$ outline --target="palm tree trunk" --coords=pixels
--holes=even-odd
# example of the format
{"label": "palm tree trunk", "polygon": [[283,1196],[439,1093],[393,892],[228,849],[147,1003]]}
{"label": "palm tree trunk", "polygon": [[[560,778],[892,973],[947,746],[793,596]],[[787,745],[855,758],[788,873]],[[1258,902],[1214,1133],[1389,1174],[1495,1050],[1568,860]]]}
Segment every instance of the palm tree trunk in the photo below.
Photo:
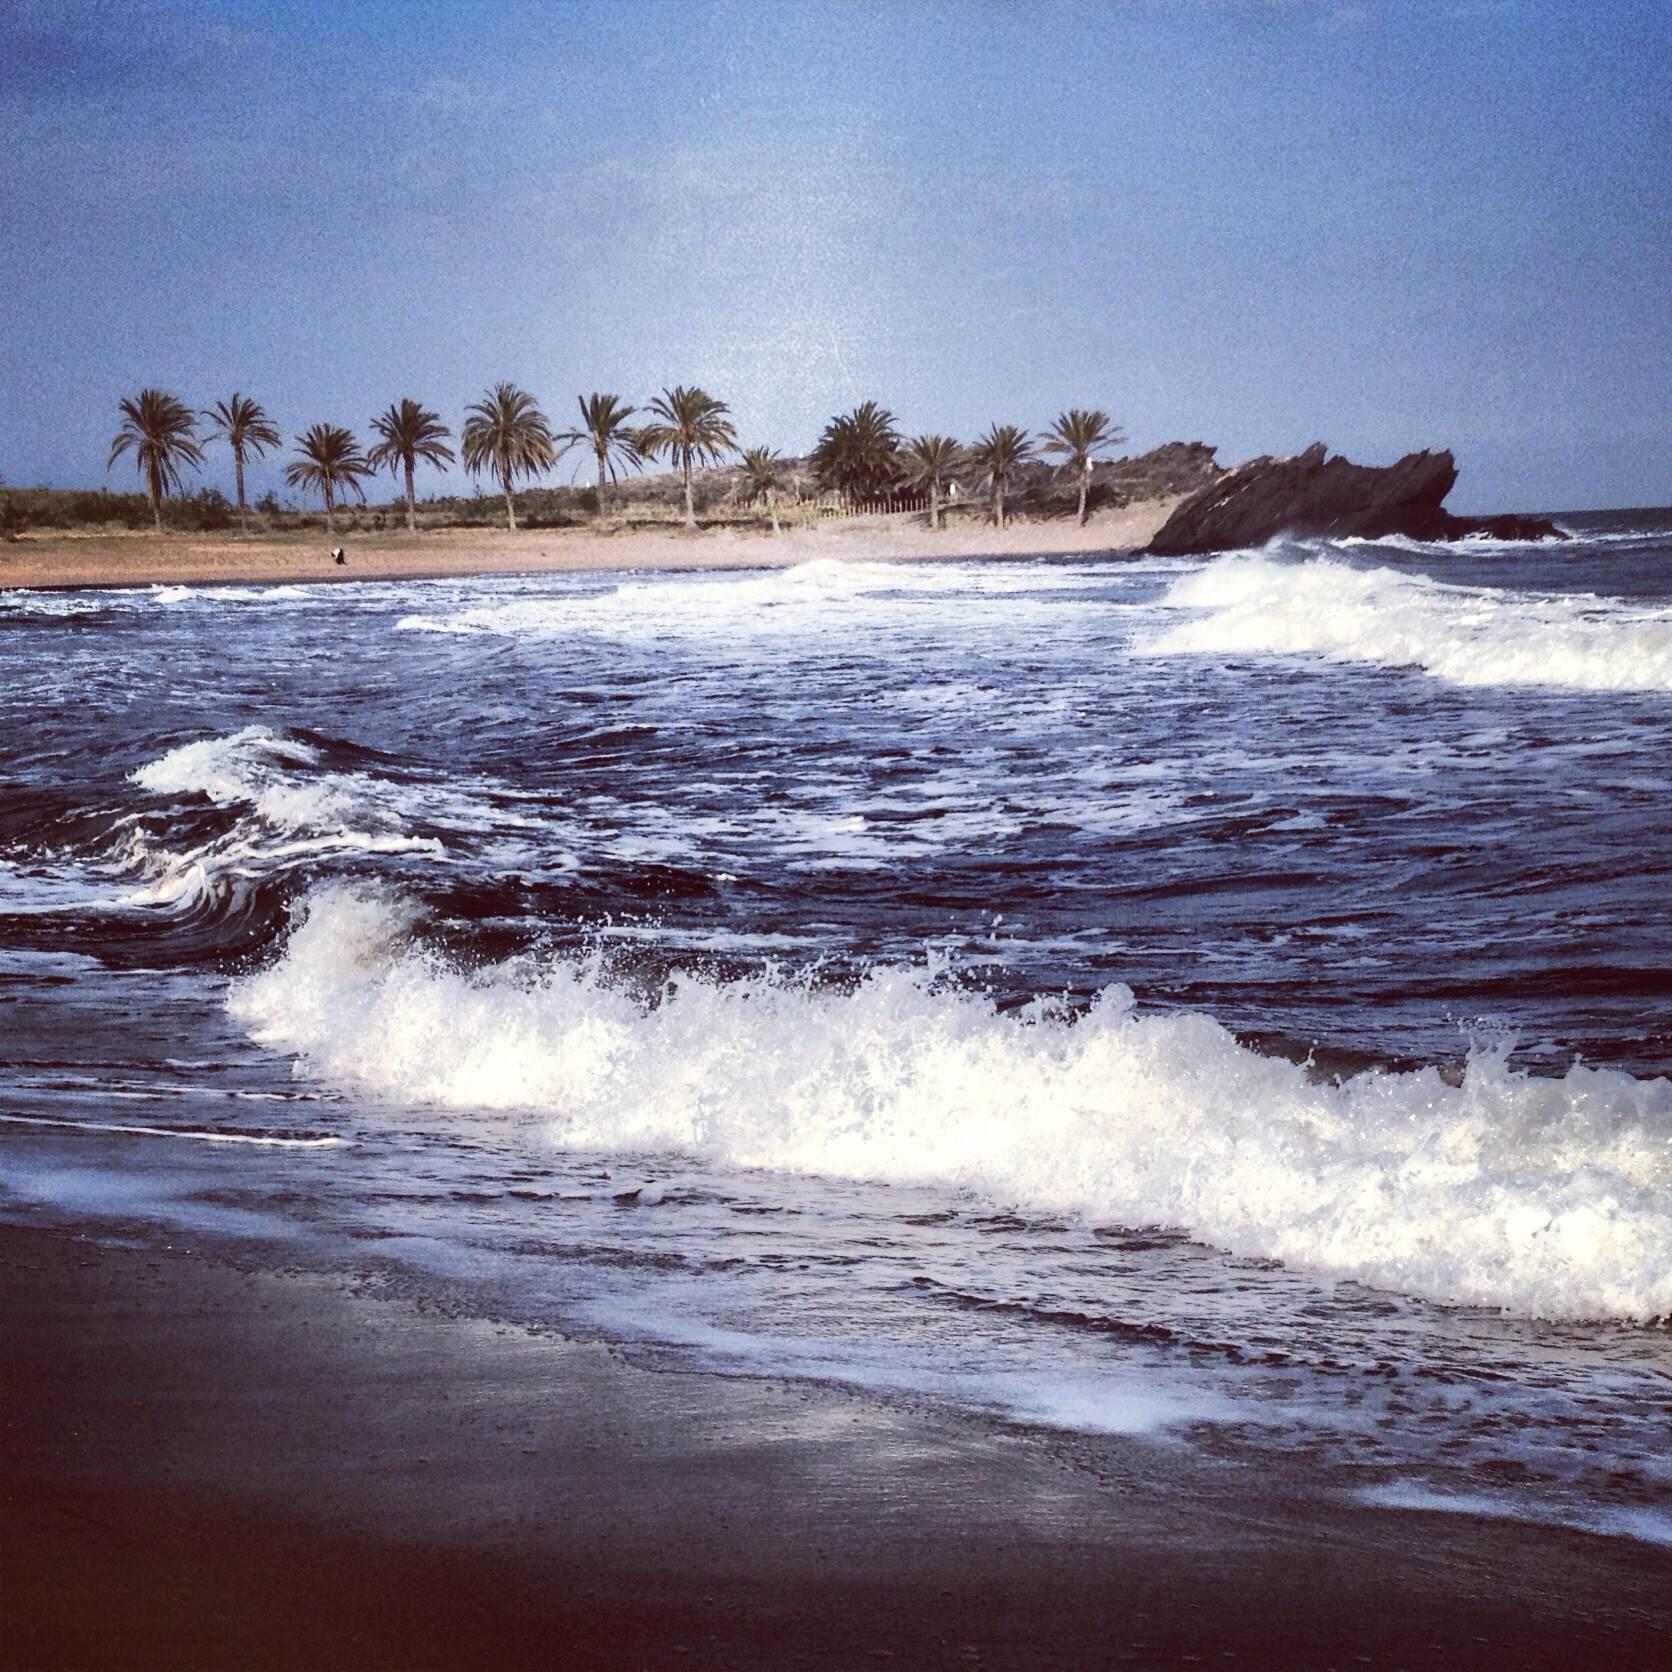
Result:
{"label": "palm tree trunk", "polygon": [[773,536],[779,536],[780,528],[777,508],[775,491],[769,489],[767,496],[769,511],[771,516]]}
{"label": "palm tree trunk", "polygon": [[1089,484],[1089,468],[1081,475],[1079,487],[1078,520],[1080,526],[1085,526],[1087,519],[1087,499]]}
{"label": "palm tree trunk", "polygon": [[409,533],[416,534],[417,528],[415,510],[415,490],[413,465],[410,459],[405,462],[405,490],[407,509],[407,522]]}
{"label": "palm tree trunk", "polygon": [[242,447],[234,448],[236,489],[241,531],[247,535],[248,526],[244,470],[244,459]]}
{"label": "palm tree trunk", "polygon": [[506,504],[508,524],[508,531],[516,532],[516,524],[510,471],[502,466],[501,473],[501,478]]}
{"label": "palm tree trunk", "polygon": [[697,526],[695,521],[690,456],[687,452],[683,463],[685,506],[685,525],[693,529]]}
{"label": "palm tree trunk", "polygon": [[1004,510],[1004,490],[1002,481],[995,479],[993,492],[994,504],[994,516],[996,527],[1001,530],[1005,527]]}
{"label": "palm tree trunk", "polygon": [[163,531],[163,524],[161,514],[161,480],[159,467],[154,459],[148,464],[147,483],[147,491],[154,517],[155,531],[160,535]]}
{"label": "palm tree trunk", "polygon": [[940,514],[939,480],[932,477],[930,481],[930,531],[938,530],[941,525]]}
{"label": "palm tree trunk", "polygon": [[597,498],[596,515],[598,521],[602,522],[606,514],[605,501],[605,491],[607,460],[604,449],[597,449]]}
{"label": "palm tree trunk", "polygon": [[332,487],[330,482],[327,478],[322,485],[328,532],[329,537],[334,538],[336,533],[334,519],[334,503]]}

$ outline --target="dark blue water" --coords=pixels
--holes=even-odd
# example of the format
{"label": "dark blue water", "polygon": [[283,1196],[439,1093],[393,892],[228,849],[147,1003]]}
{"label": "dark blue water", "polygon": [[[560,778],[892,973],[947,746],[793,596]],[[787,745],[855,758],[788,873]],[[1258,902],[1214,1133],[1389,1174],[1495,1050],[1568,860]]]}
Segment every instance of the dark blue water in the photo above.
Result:
{"label": "dark blue water", "polygon": [[0,594],[0,728],[9,752],[0,823],[0,1214],[340,1266],[480,1312],[599,1334],[712,1370],[825,1376],[1039,1425],[1183,1434],[1301,1458],[1327,1487],[1670,1538],[1663,1446],[1672,1358],[1655,1319],[1672,1309],[1672,893],[1672,517],[1645,513],[1570,522],[1582,538],[1560,547],[1316,545],[1195,562],[1099,558],[329,586]]}

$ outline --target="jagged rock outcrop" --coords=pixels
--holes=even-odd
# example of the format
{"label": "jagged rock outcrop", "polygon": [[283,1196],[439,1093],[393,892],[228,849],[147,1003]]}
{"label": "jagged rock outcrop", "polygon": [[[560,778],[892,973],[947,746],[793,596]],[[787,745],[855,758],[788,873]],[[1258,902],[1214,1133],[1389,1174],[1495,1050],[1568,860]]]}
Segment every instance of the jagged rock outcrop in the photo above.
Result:
{"label": "jagged rock outcrop", "polygon": [[1263,544],[1279,535],[1380,538],[1398,534],[1422,541],[1451,540],[1482,533],[1513,540],[1564,536],[1552,523],[1533,517],[1458,518],[1442,509],[1458,475],[1450,451],[1412,453],[1386,468],[1356,465],[1318,443],[1292,458],[1258,457],[1225,473],[1180,504],[1147,549],[1158,555],[1192,555]]}

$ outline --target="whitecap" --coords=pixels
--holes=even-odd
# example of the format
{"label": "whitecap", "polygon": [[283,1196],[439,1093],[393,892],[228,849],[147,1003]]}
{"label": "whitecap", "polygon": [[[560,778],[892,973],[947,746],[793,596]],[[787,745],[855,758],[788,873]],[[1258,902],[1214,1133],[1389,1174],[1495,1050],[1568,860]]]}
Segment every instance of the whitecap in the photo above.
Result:
{"label": "whitecap", "polygon": [[1543,1316],[1648,1319],[1672,1314],[1672,1082],[1577,1066],[1557,1080],[1512,1071],[1504,1047],[1473,1052],[1459,1086],[1433,1068],[1320,1083],[1297,1064],[1258,1055],[1205,1014],[1138,1015],[1129,990],[1113,985],[1073,1024],[1041,1006],[1017,1016],[922,969],[876,968],[851,990],[823,989],[769,972],[732,983],[674,977],[651,1007],[604,979],[594,963],[517,960],[467,975],[413,942],[417,908],[383,892],[335,884],[312,895],[278,963],[235,990],[229,1006],[259,1043],[294,1054],[330,1084],[470,1113],[529,1111],[548,1121],[553,1143],[592,1151],[687,1151],[730,1166],[939,1186],[1107,1224],[1179,1226],[1218,1246],[1417,1295]]}
{"label": "whitecap", "polygon": [[1336,662],[1419,668],[1435,677],[1462,686],[1531,686],[1597,691],[1672,691],[1672,609],[1634,606],[1618,598],[1453,585],[1385,568],[1366,569],[1323,557],[1295,562],[1274,554],[1242,553],[1221,558],[1171,584],[1164,603],[1193,614],[1163,629],[1139,648],[1152,654],[1320,656]]}

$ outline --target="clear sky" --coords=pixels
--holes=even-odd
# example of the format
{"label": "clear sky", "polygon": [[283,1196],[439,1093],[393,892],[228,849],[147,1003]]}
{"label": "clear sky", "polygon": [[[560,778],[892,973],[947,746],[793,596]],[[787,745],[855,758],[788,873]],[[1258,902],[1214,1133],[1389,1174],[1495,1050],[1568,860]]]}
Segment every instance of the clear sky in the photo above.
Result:
{"label": "clear sky", "polygon": [[[104,475],[119,398],[154,383],[201,407],[238,389],[262,401],[288,437],[319,419],[354,427],[406,394],[437,407],[451,426],[492,381],[519,382],[567,427],[580,391],[609,390],[640,403],[666,383],[698,382],[732,405],[743,440],[803,452],[832,413],[874,396],[908,428],[972,437],[994,420],[1039,428],[1067,405],[1100,405],[1124,424],[1136,451],[1173,438],[1213,442],[1225,463],[1323,441],[1369,463],[1449,444],[1463,470],[1453,509],[1558,508],[1672,502],[1672,0],[846,0],[359,0],[8,0],[0,9],[0,298],[0,475],[17,484],[137,486],[131,465]],[[278,479],[272,463],[252,472],[252,493]],[[229,485],[222,449],[204,480]]]}

